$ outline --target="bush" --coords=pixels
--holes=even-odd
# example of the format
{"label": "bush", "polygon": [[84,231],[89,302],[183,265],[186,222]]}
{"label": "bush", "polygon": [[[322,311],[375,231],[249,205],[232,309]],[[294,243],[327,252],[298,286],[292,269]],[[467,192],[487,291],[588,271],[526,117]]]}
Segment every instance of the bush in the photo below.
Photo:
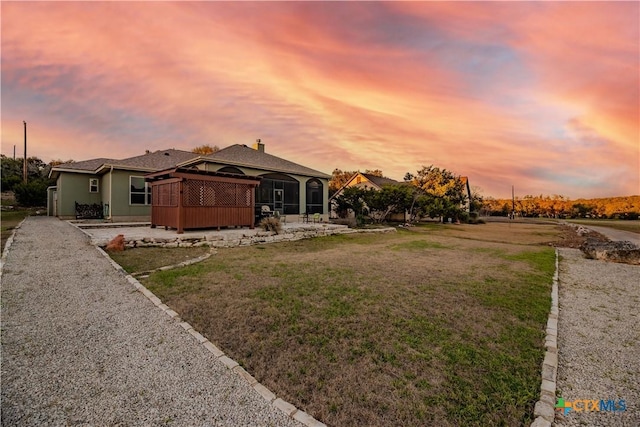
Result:
{"label": "bush", "polygon": [[279,219],[274,217],[269,217],[261,219],[260,224],[259,224],[262,229],[266,231],[271,231],[277,233],[275,234],[280,234],[281,228],[281,224]]}
{"label": "bush", "polygon": [[26,207],[43,207],[47,205],[47,183],[42,181],[37,180],[35,181],[31,181],[25,184],[24,183],[16,185],[14,189],[16,201],[18,205]]}
{"label": "bush", "polygon": [[13,191],[16,187],[22,183],[22,178],[18,176],[3,176],[1,180],[1,183],[2,191]]}
{"label": "bush", "polygon": [[485,221],[479,217],[479,213],[477,212],[471,212],[467,221],[469,225],[470,224],[485,224]]}

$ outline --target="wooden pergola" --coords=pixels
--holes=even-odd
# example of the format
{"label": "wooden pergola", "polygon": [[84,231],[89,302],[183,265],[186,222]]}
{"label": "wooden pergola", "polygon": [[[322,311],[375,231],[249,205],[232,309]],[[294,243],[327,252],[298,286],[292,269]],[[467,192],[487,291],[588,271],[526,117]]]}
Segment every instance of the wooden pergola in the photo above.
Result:
{"label": "wooden pergola", "polygon": [[177,229],[178,233],[183,233],[185,229],[212,228],[247,226],[254,229],[255,215],[255,189],[260,183],[261,178],[234,174],[210,172],[188,168],[175,168],[148,174],[144,177],[151,187],[152,202],[151,227],[163,226]]}

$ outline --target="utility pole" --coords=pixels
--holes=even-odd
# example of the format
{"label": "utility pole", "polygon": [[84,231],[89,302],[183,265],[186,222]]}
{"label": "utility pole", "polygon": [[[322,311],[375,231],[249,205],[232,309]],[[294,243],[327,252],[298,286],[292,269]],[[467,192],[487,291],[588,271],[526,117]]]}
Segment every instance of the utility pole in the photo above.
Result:
{"label": "utility pole", "polygon": [[27,126],[26,121],[23,121],[24,127],[24,148],[23,169],[23,181],[26,185],[27,181],[27,130]]}
{"label": "utility pole", "polygon": [[13,150],[13,159],[15,162],[16,154],[16,146],[14,143]]}
{"label": "utility pole", "polygon": [[512,218],[515,219],[515,200],[514,185],[512,185]]}

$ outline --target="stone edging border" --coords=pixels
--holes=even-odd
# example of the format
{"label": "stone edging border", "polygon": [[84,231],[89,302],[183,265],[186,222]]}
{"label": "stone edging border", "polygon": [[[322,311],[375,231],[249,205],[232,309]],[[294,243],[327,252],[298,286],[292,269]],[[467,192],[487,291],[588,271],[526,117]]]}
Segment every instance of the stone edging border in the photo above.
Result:
{"label": "stone edging border", "polygon": [[558,248],[555,249],[555,272],[553,278],[551,297],[551,310],[549,314],[546,330],[545,346],[546,351],[542,367],[542,378],[540,398],[536,403],[534,409],[534,415],[535,419],[530,427],[550,427],[554,420],[555,416],[556,386],[558,363],[558,345],[557,341],[558,331],[558,317],[559,313],[558,302],[559,260]]}
{"label": "stone edging border", "polygon": [[13,229],[11,234],[6,241],[2,254],[0,258],[0,278],[2,277],[2,273],[5,262],[9,252],[9,249],[13,242],[16,231],[19,229],[26,220],[28,216],[27,216]]}
{"label": "stone edging border", "polygon": [[141,278],[146,277],[152,273],[160,271],[164,271],[178,268],[183,267],[197,263],[201,262],[209,258],[216,253],[215,248],[211,248],[209,252],[199,257],[194,258],[172,265],[160,267],[152,270],[144,271],[130,274],[133,276]]}
{"label": "stone edging border", "polygon": [[125,271],[121,266],[111,259],[109,255],[101,247],[96,246],[96,248],[111,264],[115,269],[125,276],[128,282],[152,302],[156,306],[177,322],[185,331],[191,335],[229,369],[235,372],[238,376],[244,380],[259,394],[270,404],[283,412],[289,417],[294,419],[309,427],[326,427],[325,424],[317,420],[307,413],[297,408],[288,402],[278,397],[272,392],[258,381],[235,361],[227,356],[218,348],[206,338],[198,332],[188,323],[181,320],[178,313],[171,309],[136,279]]}

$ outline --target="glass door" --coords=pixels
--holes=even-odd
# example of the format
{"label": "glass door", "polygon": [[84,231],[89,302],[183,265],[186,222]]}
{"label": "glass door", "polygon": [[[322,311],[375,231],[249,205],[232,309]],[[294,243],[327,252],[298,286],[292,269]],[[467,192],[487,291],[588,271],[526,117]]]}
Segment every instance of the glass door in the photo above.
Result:
{"label": "glass door", "polygon": [[274,211],[278,211],[281,215],[283,213],[284,195],[284,190],[282,189],[274,189]]}

